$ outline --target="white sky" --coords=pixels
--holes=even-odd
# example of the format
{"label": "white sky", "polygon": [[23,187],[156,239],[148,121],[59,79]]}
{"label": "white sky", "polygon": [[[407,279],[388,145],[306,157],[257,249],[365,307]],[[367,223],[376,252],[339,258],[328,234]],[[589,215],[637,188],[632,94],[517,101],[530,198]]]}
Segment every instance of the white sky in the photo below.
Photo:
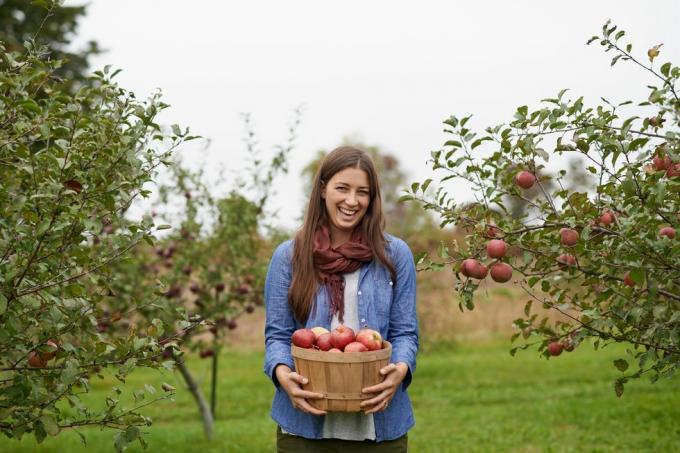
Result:
{"label": "white sky", "polygon": [[[442,121],[451,115],[475,114],[472,125],[478,129],[510,120],[517,105],[536,105],[541,98],[551,97],[564,87],[594,103],[602,96],[612,101],[635,100],[646,94],[645,85],[656,81],[626,62],[610,69],[610,54],[602,53],[600,45],[584,45],[608,18],[625,30],[642,60],[651,46],[664,42],[656,66],[666,61],[680,62],[680,1],[638,1],[424,1],[347,0],[342,2],[302,1],[92,0],[80,27],[78,42],[93,39],[109,51],[92,62],[95,69],[108,64],[124,69],[117,80],[142,98],[159,87],[171,108],[160,118],[163,124],[177,123],[213,140],[206,154],[187,148],[185,157],[216,169],[221,164],[236,170],[243,165],[245,153],[242,112],[251,112],[264,152],[284,143],[294,107],[306,105],[289,175],[278,180],[272,206],[280,211],[280,223],[292,228],[306,199],[299,172],[317,149],[333,149],[347,134],[359,134],[367,144],[377,144],[398,157],[414,182],[429,176],[426,161],[431,150],[438,149],[447,138],[442,132]],[[462,187],[460,197],[469,197]]]}

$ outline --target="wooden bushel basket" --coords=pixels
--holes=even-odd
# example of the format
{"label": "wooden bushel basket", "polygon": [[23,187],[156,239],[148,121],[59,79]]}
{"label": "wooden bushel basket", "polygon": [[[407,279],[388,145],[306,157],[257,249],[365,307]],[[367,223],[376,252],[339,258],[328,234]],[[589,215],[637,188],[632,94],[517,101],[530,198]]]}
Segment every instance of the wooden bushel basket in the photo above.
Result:
{"label": "wooden bushel basket", "polygon": [[364,399],[368,399],[374,396],[360,392],[363,388],[380,383],[384,378],[378,371],[388,364],[392,353],[392,345],[388,342],[383,340],[383,348],[376,351],[345,353],[328,352],[291,346],[297,372],[308,379],[308,383],[302,389],[324,394],[325,398],[307,400],[311,405],[318,409],[333,412],[361,412],[360,404]]}

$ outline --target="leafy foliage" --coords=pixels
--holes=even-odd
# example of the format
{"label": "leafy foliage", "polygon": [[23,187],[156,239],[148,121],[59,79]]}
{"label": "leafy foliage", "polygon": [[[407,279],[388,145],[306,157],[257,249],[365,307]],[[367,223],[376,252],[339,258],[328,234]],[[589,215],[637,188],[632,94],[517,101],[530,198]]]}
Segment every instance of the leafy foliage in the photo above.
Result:
{"label": "leafy foliage", "polygon": [[[94,424],[119,429],[115,446],[120,450],[137,438],[142,442],[140,427],[152,422],[137,410],[151,402],[144,398],[159,399],[153,386],[135,394],[135,407],[121,408],[121,390],[114,387],[102,410],[95,410],[84,403],[80,396],[90,390],[90,378],[110,371],[121,383],[136,366],[160,367],[159,331],[142,333],[132,328],[115,337],[104,335],[98,327],[104,322],[116,322],[105,310],[115,296],[111,289],[110,268],[142,241],[153,242],[153,234],[157,229],[150,217],[133,223],[122,216],[134,199],[150,195],[144,187],[156,171],[189,136],[164,133],[153,120],[165,107],[158,94],[143,102],[113,82],[114,74],[107,69],[93,73],[89,82],[72,94],[56,74],[62,63],[48,58],[45,49],[28,42],[27,53],[13,53],[0,46],[0,227],[0,429],[7,436],[17,438],[32,432],[39,441],[64,429]],[[135,312],[146,300],[128,299],[129,311]]]}
{"label": "leafy foliage", "polygon": [[[628,357],[615,360],[614,365],[622,373],[615,384],[616,395],[621,395],[626,381],[648,374],[651,380],[673,375],[680,361],[680,241],[674,233],[680,225],[680,102],[675,86],[680,76],[680,68],[668,62],[657,68],[654,63],[660,52],[660,45],[648,50],[649,65],[633,56],[631,44],[621,44],[624,33],[608,22],[588,43],[596,42],[614,54],[611,64],[626,60],[645,70],[652,78],[648,97],[635,105],[630,101],[614,104],[603,98],[601,106],[587,107],[582,97],[570,101],[564,89],[554,98],[544,99],[540,108],[519,107],[511,122],[476,132],[468,126],[470,116],[445,120],[446,132],[452,136],[441,149],[431,153],[432,170],[442,175],[434,198],[423,194],[433,179],[413,184],[403,199],[416,200],[441,216],[442,225],[454,224],[468,232],[464,247],[454,244],[441,250],[438,260],[419,254],[421,269],[437,270],[451,265],[460,279],[457,286],[462,308],[473,309],[479,279],[459,277],[476,273],[460,265],[465,258],[492,260],[485,249],[489,239],[500,238],[511,246],[509,254],[499,260],[511,263],[518,284],[527,294],[525,317],[514,321],[518,331],[512,341],[522,337],[527,341],[510,352],[536,345],[545,357],[571,350],[590,337],[597,349],[613,342],[629,343]],[[547,168],[551,158],[563,155],[578,155],[593,178],[585,190],[570,189],[564,182],[569,176],[564,168],[554,173]],[[448,180],[463,181],[473,189],[475,202],[458,203],[445,187]],[[562,315],[555,323],[532,312],[532,304],[539,304]],[[513,216],[507,200],[521,200],[527,208],[518,216]],[[561,238],[564,229],[575,231],[576,243]],[[527,181],[517,181],[519,172],[528,172]],[[532,192],[519,185],[535,187]]]}
{"label": "leafy foliage", "polygon": [[31,1],[17,0],[5,0],[0,3],[0,34],[8,52],[25,52],[25,43],[32,43],[46,47],[52,59],[62,61],[61,67],[55,68],[54,74],[63,79],[62,90],[71,92],[88,81],[88,61],[91,56],[102,53],[95,41],[88,42],[85,48],[78,50],[71,49],[70,42],[78,27],[78,21],[85,13],[86,5],[63,6],[59,0],[35,0]]}

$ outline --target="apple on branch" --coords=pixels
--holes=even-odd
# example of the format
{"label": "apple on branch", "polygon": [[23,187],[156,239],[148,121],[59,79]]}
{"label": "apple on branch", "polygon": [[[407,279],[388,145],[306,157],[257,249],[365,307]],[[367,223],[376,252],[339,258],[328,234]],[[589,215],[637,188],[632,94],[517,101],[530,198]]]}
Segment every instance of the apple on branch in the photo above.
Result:
{"label": "apple on branch", "polygon": [[518,173],[516,177],[516,181],[517,185],[524,189],[528,189],[532,187],[536,181],[536,178],[534,174],[530,172],[525,170]]}
{"label": "apple on branch", "polygon": [[500,239],[493,239],[488,242],[486,247],[487,251],[487,255],[491,258],[499,259],[505,256],[508,250],[508,246],[506,242]]}

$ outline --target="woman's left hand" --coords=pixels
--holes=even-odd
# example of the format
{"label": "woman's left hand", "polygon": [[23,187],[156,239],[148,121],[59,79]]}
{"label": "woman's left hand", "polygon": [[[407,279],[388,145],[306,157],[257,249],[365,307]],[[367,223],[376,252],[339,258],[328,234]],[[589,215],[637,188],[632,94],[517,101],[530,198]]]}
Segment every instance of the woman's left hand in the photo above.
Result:
{"label": "woman's left hand", "polygon": [[388,406],[398,388],[404,379],[408,372],[408,366],[403,361],[396,364],[391,363],[380,370],[380,373],[386,377],[381,383],[363,389],[362,392],[368,394],[378,394],[370,399],[365,400],[361,403],[361,407],[366,415],[385,410]]}

